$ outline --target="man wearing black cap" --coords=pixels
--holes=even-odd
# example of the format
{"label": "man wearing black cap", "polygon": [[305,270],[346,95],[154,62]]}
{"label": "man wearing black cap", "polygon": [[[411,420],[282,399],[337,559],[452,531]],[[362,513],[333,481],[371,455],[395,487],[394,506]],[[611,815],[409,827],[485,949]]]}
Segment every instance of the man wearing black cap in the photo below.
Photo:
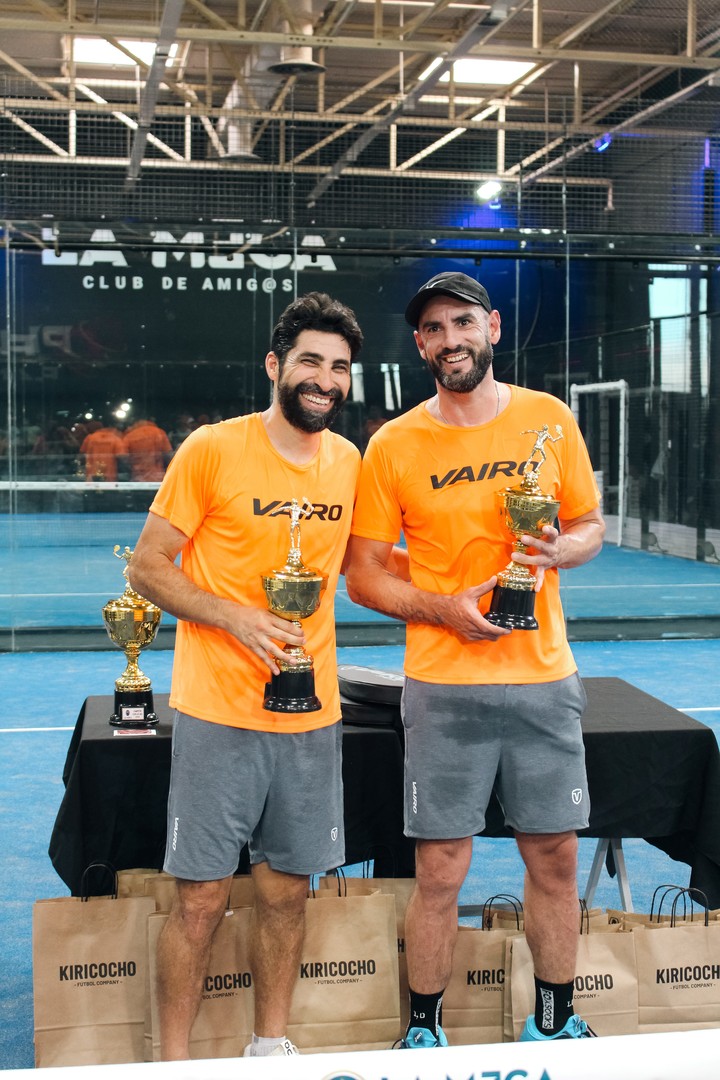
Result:
{"label": "man wearing black cap", "polygon": [[[580,721],[586,698],[567,639],[559,594],[558,570],[582,565],[599,553],[604,533],[599,496],[586,448],[570,410],[554,396],[495,381],[492,348],[500,339],[501,320],[482,284],[460,272],[437,274],[418,290],[405,311],[418,348],[436,382],[437,395],[386,424],[369,440],[353,522],[347,585],[351,599],[408,623],[402,715],[406,733],[405,832],[417,840],[416,886],[407,910],[406,937],[410,991],[410,1023],[402,1044],[406,1048],[448,1045],[441,1026],[442,996],[450,976],[457,925],[457,897],[471,861],[473,836],[484,830],[486,807],[494,788],[525,863],[525,931],[535,964],[536,1004],[520,1040],[583,1038],[593,1034],[572,1008],[578,929],[577,830],[588,826],[589,807]],[[540,486],[560,503],[559,528],[544,526],[542,538],[522,537],[529,550],[512,554],[513,561],[535,569],[537,630],[507,629],[486,619],[497,572],[508,562],[509,536],[499,513],[498,493],[538,466],[528,436],[546,428],[554,436],[544,441]],[[409,581],[393,575],[392,545],[403,531],[409,552]]]}

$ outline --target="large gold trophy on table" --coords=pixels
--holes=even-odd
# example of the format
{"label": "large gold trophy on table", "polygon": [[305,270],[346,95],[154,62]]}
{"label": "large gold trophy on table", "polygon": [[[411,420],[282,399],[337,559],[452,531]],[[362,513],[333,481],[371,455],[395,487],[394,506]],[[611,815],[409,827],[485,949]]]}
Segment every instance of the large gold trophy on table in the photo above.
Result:
{"label": "large gold trophy on table", "polygon": [[[125,670],[115,682],[114,711],[109,720],[112,726],[130,729],[150,729],[159,722],[154,710],[153,697],[150,679],[139,669],[138,662],[139,652],[154,640],[161,618],[161,610],[132,589],[128,577],[128,565],[123,568],[126,585],[121,596],[106,603],[102,610],[105,625],[112,642],[124,650],[127,662]],[[115,556],[129,564],[133,551],[127,547],[119,555],[120,545],[115,545],[113,552]]]}
{"label": "large gold trophy on table", "polygon": [[[538,478],[539,471],[546,458],[544,443],[559,441],[563,436],[561,425],[555,425],[556,436],[551,436],[548,425],[544,425],[538,430],[528,430],[520,433],[537,435],[536,441],[523,469],[523,478],[520,485],[498,492],[501,503],[500,512],[508,529],[515,538],[512,551],[527,552],[527,547],[520,539],[524,534],[541,538],[543,526],[553,524],[560,506],[559,502],[541,491]],[[505,569],[498,574],[498,581],[493,591],[490,608],[484,618],[495,625],[511,629],[534,630],[539,627],[534,612],[536,578],[527,567],[511,560]]]}
{"label": "large gold trophy on table", "polygon": [[[290,519],[290,547],[285,566],[269,571],[261,577],[269,608],[275,614],[301,628],[301,619],[308,617],[317,611],[328,577],[318,570],[306,567],[302,560],[300,545],[300,519],[311,515],[314,508],[305,498],[302,504],[295,499],[273,511],[273,515],[289,511]],[[287,658],[278,661],[279,674],[273,675],[266,685],[263,706],[266,710],[278,712],[306,712],[319,710],[322,704],[315,693],[313,659],[302,647],[288,644],[282,649]]]}

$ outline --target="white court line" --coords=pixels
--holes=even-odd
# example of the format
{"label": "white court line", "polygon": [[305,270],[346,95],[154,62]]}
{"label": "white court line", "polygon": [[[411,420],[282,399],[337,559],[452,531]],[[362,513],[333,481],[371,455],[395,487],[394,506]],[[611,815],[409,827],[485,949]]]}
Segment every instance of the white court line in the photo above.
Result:
{"label": "white court line", "polygon": [[[695,581],[674,583],[656,583],[644,584],[632,583],[632,589],[676,589],[699,588],[705,589],[720,588],[720,583]],[[594,590],[602,590],[609,591],[621,589],[627,590],[629,584],[610,584],[588,585],[579,584],[567,585],[561,582],[561,588],[568,591],[577,590],[589,591]]]}
{"label": "white court line", "polygon": [[0,728],[0,734],[9,733],[18,733],[53,732],[59,732],[74,731],[74,725],[67,727],[43,727],[33,728],[29,727],[17,728]]}
{"label": "white court line", "polygon": [[19,599],[34,598],[42,598],[47,599],[61,597],[101,597],[107,595],[107,590],[102,592],[55,592],[27,593],[0,593],[0,598],[6,599],[13,598]]}
{"label": "white court line", "polygon": [[[44,591],[40,593],[0,593],[0,599],[14,599],[41,598],[46,599],[59,598],[82,597],[90,598],[106,596],[106,592],[52,592]],[[704,590],[715,588],[720,589],[720,583],[696,582],[687,582],[683,583],[651,584],[644,585],[633,583],[632,589],[677,589],[700,588]],[[569,585],[561,584],[561,591],[615,591],[620,590],[627,591],[629,585],[626,583],[614,585]],[[336,595],[346,597],[347,593],[345,588],[338,588]]]}

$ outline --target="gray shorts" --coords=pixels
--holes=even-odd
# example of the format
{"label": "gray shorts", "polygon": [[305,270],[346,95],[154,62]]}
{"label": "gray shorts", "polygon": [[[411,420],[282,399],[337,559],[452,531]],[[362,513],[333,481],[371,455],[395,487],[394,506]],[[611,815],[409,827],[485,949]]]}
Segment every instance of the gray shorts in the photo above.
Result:
{"label": "gray shorts", "polygon": [[267,862],[272,869],[293,874],[308,875],[339,867],[344,861],[341,723],[304,733],[270,733],[223,726],[176,712],[172,740],[171,776],[168,803],[168,830],[164,869],[175,876],[196,881],[217,880],[235,873],[243,845],[248,841],[251,863]]}
{"label": "gray shorts", "polygon": [[589,807],[581,717],[587,702],[584,687],[577,673],[553,683],[510,685],[465,685],[431,684],[406,678],[402,701],[402,713],[406,736],[405,767],[405,831],[408,836],[426,839],[465,838],[483,831],[487,806],[494,787],[508,827],[523,833],[552,834],[588,827]]}

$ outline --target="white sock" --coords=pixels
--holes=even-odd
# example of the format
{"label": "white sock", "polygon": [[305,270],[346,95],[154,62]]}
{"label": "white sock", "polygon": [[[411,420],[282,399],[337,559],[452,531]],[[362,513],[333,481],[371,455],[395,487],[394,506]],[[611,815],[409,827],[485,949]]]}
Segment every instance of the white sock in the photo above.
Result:
{"label": "white sock", "polygon": [[272,1052],[276,1047],[285,1041],[286,1036],[278,1037],[259,1037],[253,1032],[251,1048],[251,1056],[266,1056]]}

